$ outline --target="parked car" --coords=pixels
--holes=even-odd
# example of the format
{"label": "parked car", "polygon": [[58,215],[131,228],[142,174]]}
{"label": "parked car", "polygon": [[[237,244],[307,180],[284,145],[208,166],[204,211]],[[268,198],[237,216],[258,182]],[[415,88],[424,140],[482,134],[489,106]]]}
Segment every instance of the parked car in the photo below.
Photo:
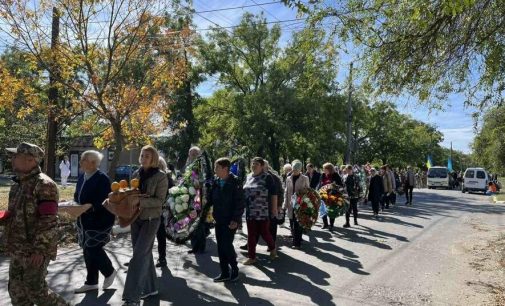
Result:
{"label": "parked car", "polygon": [[464,174],[463,184],[462,191],[464,193],[468,191],[486,192],[488,188],[488,184],[491,180],[491,176],[489,174],[485,169],[481,168],[467,168]]}
{"label": "parked car", "polygon": [[115,168],[115,181],[125,180],[130,181],[131,177],[131,176],[135,171],[139,169],[139,165],[122,165]]}
{"label": "parked car", "polygon": [[453,176],[449,175],[449,171],[447,167],[431,167],[428,171],[427,180],[427,184],[429,189],[433,189],[438,187],[442,187],[447,189],[451,189],[452,185],[452,177]]}

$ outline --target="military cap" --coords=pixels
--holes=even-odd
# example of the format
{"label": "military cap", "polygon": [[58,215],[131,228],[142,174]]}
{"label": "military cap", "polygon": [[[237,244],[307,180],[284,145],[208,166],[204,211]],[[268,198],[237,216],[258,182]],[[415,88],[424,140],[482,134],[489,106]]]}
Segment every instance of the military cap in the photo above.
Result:
{"label": "military cap", "polygon": [[39,162],[43,160],[44,156],[44,151],[38,146],[37,145],[25,142],[20,143],[16,148],[6,148],[6,151],[13,154],[20,153],[31,155]]}

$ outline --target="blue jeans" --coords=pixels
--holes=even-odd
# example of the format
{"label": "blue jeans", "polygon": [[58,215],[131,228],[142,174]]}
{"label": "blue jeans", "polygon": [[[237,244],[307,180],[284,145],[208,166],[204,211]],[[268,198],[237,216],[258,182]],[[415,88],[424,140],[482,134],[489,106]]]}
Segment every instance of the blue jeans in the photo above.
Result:
{"label": "blue jeans", "polygon": [[139,302],[141,295],[153,292],[157,290],[157,286],[156,281],[157,277],[152,254],[153,243],[160,224],[160,218],[154,218],[156,219],[144,220],[137,219],[131,226],[131,233],[133,249],[133,255],[130,261],[122,298],[128,302]]}

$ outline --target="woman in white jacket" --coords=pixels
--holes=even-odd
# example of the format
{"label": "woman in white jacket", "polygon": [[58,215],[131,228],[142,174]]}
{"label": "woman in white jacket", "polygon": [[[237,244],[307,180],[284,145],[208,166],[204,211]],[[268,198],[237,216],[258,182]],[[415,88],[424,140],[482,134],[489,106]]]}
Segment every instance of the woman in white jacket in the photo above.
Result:
{"label": "woman in white jacket", "polygon": [[296,219],[296,217],[293,211],[293,205],[292,201],[297,198],[292,196],[299,191],[310,187],[310,182],[309,178],[301,173],[303,167],[302,162],[298,160],[294,160],[292,163],[292,174],[288,177],[286,181],[285,194],[284,199],[283,208],[287,210],[290,221],[290,225],[292,233],[293,239],[293,248],[301,248],[302,236],[303,233],[302,228]]}
{"label": "woman in white jacket", "polygon": [[59,166],[61,179],[61,184],[63,187],[63,188],[67,187],[67,183],[68,177],[69,177],[71,172],[70,169],[70,164],[69,160],[67,156],[66,157],[65,155],[64,160],[62,160]]}

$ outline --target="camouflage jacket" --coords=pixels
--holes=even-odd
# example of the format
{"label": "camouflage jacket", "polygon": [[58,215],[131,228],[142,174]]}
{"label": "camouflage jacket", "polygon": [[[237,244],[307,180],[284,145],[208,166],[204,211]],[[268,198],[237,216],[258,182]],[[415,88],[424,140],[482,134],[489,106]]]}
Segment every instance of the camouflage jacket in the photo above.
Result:
{"label": "camouflage jacket", "polygon": [[54,181],[49,177],[41,172],[41,168],[37,167],[28,174],[18,177],[13,178],[15,184],[10,188],[8,209],[11,215],[7,221],[5,235],[5,248],[10,256],[17,257],[28,257],[34,254],[40,254],[52,260],[56,259],[57,242],[58,240],[56,231],[57,227],[57,211],[59,196],[57,187]]}

